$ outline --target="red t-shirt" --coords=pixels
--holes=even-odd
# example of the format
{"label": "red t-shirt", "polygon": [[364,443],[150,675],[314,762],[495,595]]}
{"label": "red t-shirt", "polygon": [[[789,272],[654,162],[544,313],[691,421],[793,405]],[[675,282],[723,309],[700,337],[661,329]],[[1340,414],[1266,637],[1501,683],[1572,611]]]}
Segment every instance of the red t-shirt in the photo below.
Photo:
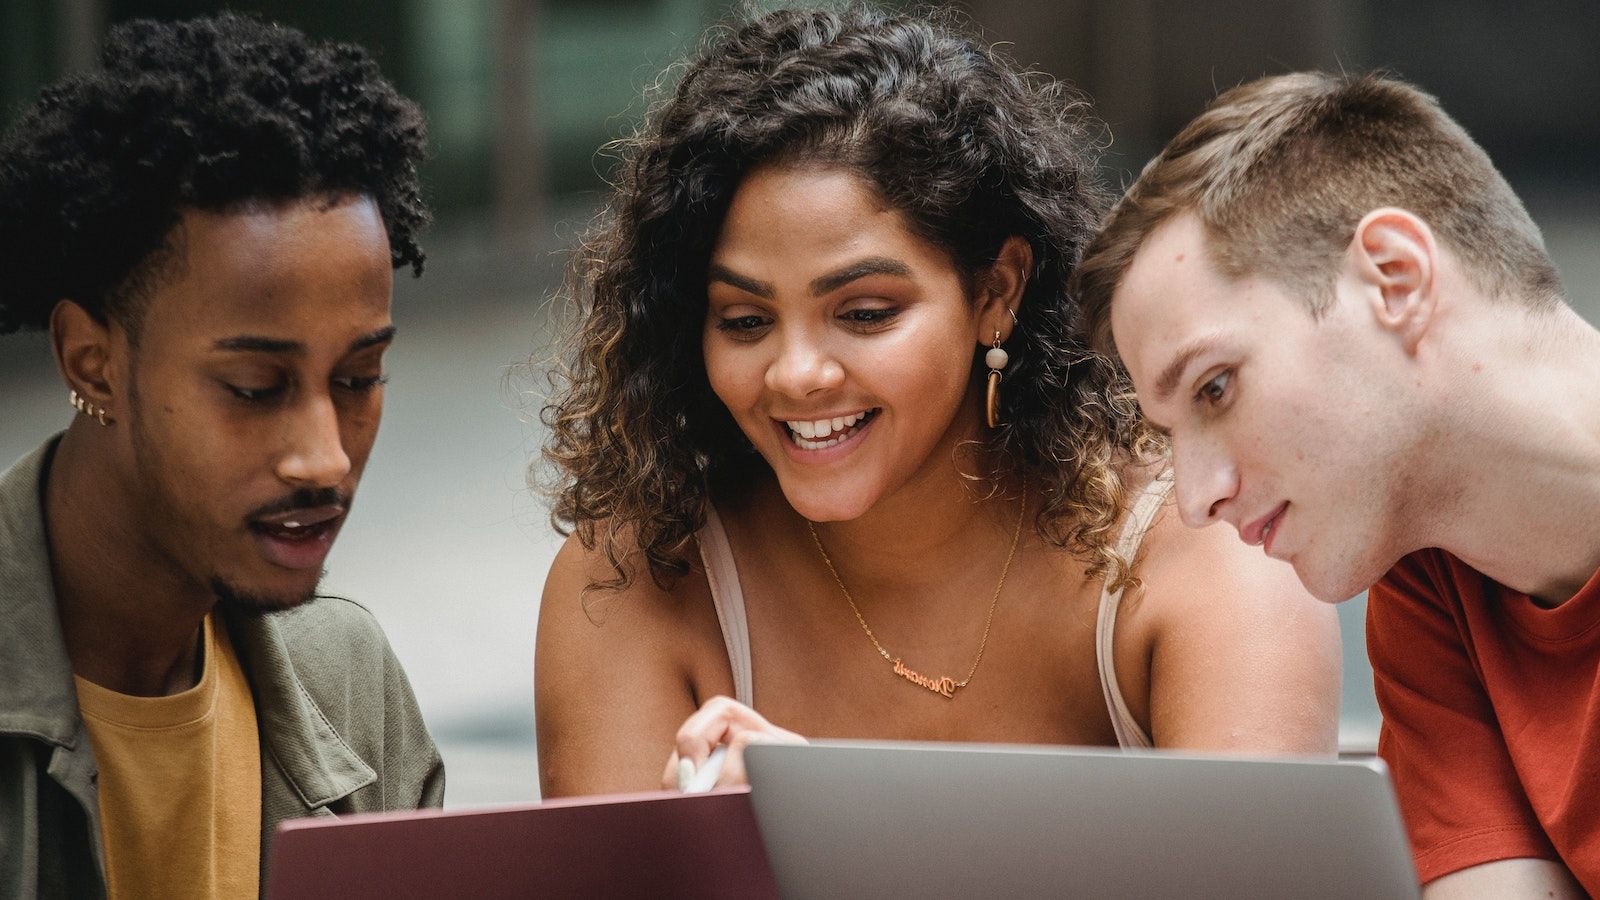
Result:
{"label": "red t-shirt", "polygon": [[1526,595],[1503,586],[1441,550],[1427,550],[1405,557],[1369,593],[1367,636],[1378,701],[1384,717],[1378,751],[1390,766],[1422,882],[1485,862],[1524,857],[1560,860],[1591,895],[1600,895],[1600,572],[1576,595],[1555,609],[1541,609]]}

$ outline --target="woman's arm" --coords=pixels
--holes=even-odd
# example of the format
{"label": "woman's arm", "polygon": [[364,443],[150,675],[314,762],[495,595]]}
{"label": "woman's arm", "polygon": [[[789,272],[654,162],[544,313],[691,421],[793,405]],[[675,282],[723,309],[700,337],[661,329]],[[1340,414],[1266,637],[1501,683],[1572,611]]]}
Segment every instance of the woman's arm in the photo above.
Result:
{"label": "woman's arm", "polygon": [[647,573],[639,573],[625,591],[585,590],[593,580],[614,575],[602,553],[585,550],[576,538],[569,538],[551,567],[541,602],[535,659],[535,687],[541,793],[546,797],[659,789],[662,758],[672,749],[677,728],[697,709],[699,697],[733,690],[719,627],[703,578],[694,572],[680,580],[669,593],[655,585]]}
{"label": "woman's arm", "polygon": [[1336,610],[1307,593],[1289,564],[1266,557],[1260,548],[1244,544],[1230,527],[1184,528],[1172,507],[1165,508],[1145,539],[1146,554],[1138,570],[1145,583],[1149,686],[1148,719],[1152,738],[1157,747],[1239,752],[1334,753],[1337,749],[1341,682],[1341,644]]}
{"label": "woman's arm", "polygon": [[1562,900],[1587,896],[1569,870],[1559,862],[1541,859],[1519,858],[1485,863],[1444,876],[1426,885],[1423,890],[1423,900],[1470,900],[1474,898],[1535,897]]}
{"label": "woman's arm", "polygon": [[724,787],[747,784],[748,779],[742,756],[745,748],[752,743],[806,743],[802,736],[772,724],[757,712],[729,697],[720,695],[710,699],[681,725],[675,737],[675,745],[661,778],[661,788],[669,790],[682,787],[682,781],[703,766],[714,749],[721,746],[727,751],[712,787]]}

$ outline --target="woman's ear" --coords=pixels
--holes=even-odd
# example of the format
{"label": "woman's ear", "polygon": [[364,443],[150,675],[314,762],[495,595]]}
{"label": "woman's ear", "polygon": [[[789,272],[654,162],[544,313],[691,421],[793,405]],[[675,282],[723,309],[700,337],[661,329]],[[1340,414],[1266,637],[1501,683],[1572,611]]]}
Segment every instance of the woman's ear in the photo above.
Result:
{"label": "woman's ear", "polygon": [[977,343],[986,346],[993,344],[995,332],[999,332],[1002,343],[1009,339],[1017,321],[1017,317],[1033,264],[1033,252],[1027,240],[1019,236],[1012,236],[1003,243],[995,261],[978,285],[979,307]]}

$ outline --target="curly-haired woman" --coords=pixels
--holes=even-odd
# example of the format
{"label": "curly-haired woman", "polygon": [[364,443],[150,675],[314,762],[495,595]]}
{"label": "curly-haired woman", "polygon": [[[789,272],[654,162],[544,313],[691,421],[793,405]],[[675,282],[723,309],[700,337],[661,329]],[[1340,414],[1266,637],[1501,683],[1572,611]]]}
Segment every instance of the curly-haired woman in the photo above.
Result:
{"label": "curly-haired woman", "polygon": [[1333,610],[1306,595],[1291,571],[1216,530],[1185,530],[1164,502],[1171,482],[1117,367],[1086,349],[1066,280],[1104,205],[1093,176],[1095,130],[1081,99],[1053,82],[1021,72],[950,22],[856,8],[776,12],[713,36],[627,149],[617,194],[575,264],[569,288],[583,319],[546,420],[552,434],[545,456],[559,474],[554,522],[571,533],[544,586],[536,661],[541,783],[546,796],[653,788],[729,746],[720,784],[742,780],[745,743],[813,736],[1180,747],[1238,751],[1333,751],[1336,741],[1340,647]]}

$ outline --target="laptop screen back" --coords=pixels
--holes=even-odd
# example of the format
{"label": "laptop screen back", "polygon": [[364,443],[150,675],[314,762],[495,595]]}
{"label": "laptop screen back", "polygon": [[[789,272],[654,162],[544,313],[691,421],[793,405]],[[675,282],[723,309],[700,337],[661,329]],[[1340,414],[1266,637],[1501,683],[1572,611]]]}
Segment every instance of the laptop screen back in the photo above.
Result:
{"label": "laptop screen back", "polygon": [[878,742],[821,742],[808,745],[752,745],[745,753],[756,816],[781,893],[788,898],[871,896],[1417,898],[1418,886],[1391,786],[1381,761],[1271,760],[1049,748]]}
{"label": "laptop screen back", "polygon": [[280,827],[272,846],[266,896],[271,900],[335,897],[348,898],[700,897],[707,898],[776,898],[776,891],[752,816],[747,789],[734,789],[690,796],[662,793],[556,800],[544,804],[482,809],[388,813],[291,821]]}

